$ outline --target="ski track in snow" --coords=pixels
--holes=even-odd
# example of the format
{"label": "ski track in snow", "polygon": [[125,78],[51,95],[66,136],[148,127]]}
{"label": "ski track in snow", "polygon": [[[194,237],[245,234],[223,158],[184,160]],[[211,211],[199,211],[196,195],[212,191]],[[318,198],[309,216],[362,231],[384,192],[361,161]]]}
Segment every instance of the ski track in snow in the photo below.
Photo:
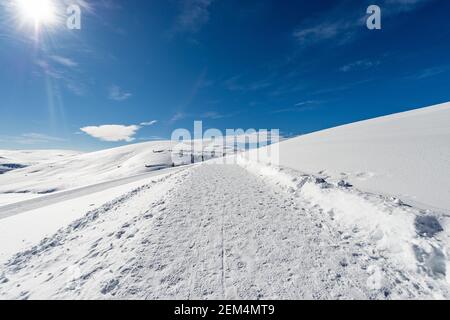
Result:
{"label": "ski track in snow", "polygon": [[435,297],[436,292],[448,298],[445,280],[421,274],[411,274],[361,240],[357,230],[347,229],[334,221],[333,217],[301,194],[236,165],[203,164],[159,179],[93,211],[29,250],[18,254],[0,269],[0,299],[38,299],[47,298],[70,299],[286,299],[378,299]]}

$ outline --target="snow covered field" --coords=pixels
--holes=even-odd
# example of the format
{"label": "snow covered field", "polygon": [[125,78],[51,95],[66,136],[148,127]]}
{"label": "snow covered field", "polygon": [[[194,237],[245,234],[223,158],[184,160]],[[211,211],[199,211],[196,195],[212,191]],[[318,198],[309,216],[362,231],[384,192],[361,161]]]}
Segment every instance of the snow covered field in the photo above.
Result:
{"label": "snow covered field", "polygon": [[[0,195],[38,195],[47,194],[125,177],[130,175],[143,173],[160,168],[165,168],[171,165],[170,153],[165,150],[170,150],[171,142],[156,143],[150,143],[128,146],[91,153],[84,153],[69,157],[61,160],[54,158],[20,170],[16,170],[6,175],[0,175]],[[153,167],[146,167],[147,163]]]}
{"label": "snow covered field", "polygon": [[280,167],[269,166],[270,159],[262,159],[261,163],[246,160],[246,156],[236,156],[235,164],[223,165],[216,160],[190,166],[173,168],[166,171],[154,171],[154,166],[169,167],[172,162],[165,151],[172,147],[169,142],[139,144],[40,163],[0,175],[0,192],[29,192],[45,199],[44,191],[62,191],[152,171],[152,175],[94,192],[36,207],[32,210],[0,219],[0,299],[77,298],[174,299],[393,299],[450,298],[450,103],[340,127],[285,141],[280,144]]}
{"label": "snow covered field", "polygon": [[284,141],[280,146],[280,165],[302,171],[336,179],[343,179],[366,191],[399,197],[409,203],[432,209],[450,211],[450,102],[435,106],[338,127]]}
{"label": "snow covered field", "polygon": [[[180,146],[172,141],[155,141],[129,145],[117,148],[88,153],[84,153],[57,151],[0,151],[0,163],[11,163],[13,158],[15,163],[21,164],[21,167],[0,176],[0,206],[59,192],[142,174],[171,167],[190,163],[191,159],[188,155],[181,157],[171,157],[176,148],[183,150],[184,146]],[[215,151],[214,145],[210,145],[208,150]],[[201,156],[195,155],[197,162]],[[207,160],[208,155],[204,154]]]}

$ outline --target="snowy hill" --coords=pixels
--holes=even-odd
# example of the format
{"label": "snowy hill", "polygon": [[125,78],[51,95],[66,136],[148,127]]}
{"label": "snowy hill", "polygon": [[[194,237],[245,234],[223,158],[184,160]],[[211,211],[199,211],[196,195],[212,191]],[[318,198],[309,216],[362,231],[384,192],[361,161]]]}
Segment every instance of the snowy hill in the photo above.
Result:
{"label": "snowy hill", "polygon": [[[170,142],[150,142],[89,153],[74,154],[60,158],[56,156],[58,152],[45,151],[46,161],[38,162],[32,161],[42,153],[30,152],[26,154],[29,158],[23,156],[21,163],[29,164],[23,168],[0,175],[0,205],[36,197],[42,195],[102,182],[127,176],[135,175],[171,165],[170,153],[166,150],[170,149]],[[6,158],[10,154],[4,152]],[[147,163],[153,167],[146,167]]]}
{"label": "snowy hill", "polygon": [[170,148],[170,142],[150,142],[89,153],[80,154],[60,160],[56,158],[51,161],[31,166],[21,170],[9,173],[0,177],[0,192],[10,191],[11,192],[50,193],[49,191],[63,190],[99,182],[116,179],[126,175],[143,173],[150,170],[144,164],[153,164],[165,167],[171,165],[169,152],[156,153],[161,150],[166,151]]}
{"label": "snowy hill", "polygon": [[440,105],[355,123],[298,137],[281,143],[280,148],[280,165],[304,172],[339,179],[343,179],[363,190],[375,193],[395,196],[411,204],[417,204],[423,207],[450,211],[450,102]]}
{"label": "snowy hill", "polygon": [[76,151],[58,150],[0,150],[0,174],[2,174],[14,170],[23,168],[41,163],[48,162],[52,162],[65,159],[65,158],[80,154],[80,153]]}
{"label": "snowy hill", "polygon": [[[0,299],[117,299],[401,299],[450,299],[450,220],[449,215],[450,103],[437,106],[352,124],[307,135],[280,143],[280,166],[268,165],[270,158],[257,162],[249,160],[248,153],[229,156],[234,162],[224,165],[220,159],[157,171],[156,167],[172,166],[168,151],[174,146],[169,142],[152,142],[73,156],[59,161],[42,163],[0,175],[0,190],[43,192],[59,190],[29,201],[0,208],[0,277]],[[110,180],[147,172],[136,180]],[[68,189],[85,185],[74,194]],[[104,181],[102,186],[86,186]]]}
{"label": "snowy hill", "polygon": [[[137,175],[153,171],[189,163],[191,160],[190,153],[185,152],[184,157],[172,157],[173,148],[178,144],[171,141],[156,141],[129,145],[121,147],[88,153],[83,153],[56,151],[0,151],[0,155],[5,157],[0,163],[10,164],[14,163],[14,171],[8,170],[8,174],[0,175],[0,205],[37,197],[43,195],[80,187]],[[195,155],[195,162],[200,160],[202,155]],[[204,157],[206,160],[211,153],[205,153]],[[214,146],[210,146],[209,150],[214,150]],[[190,147],[186,145],[186,150]]]}

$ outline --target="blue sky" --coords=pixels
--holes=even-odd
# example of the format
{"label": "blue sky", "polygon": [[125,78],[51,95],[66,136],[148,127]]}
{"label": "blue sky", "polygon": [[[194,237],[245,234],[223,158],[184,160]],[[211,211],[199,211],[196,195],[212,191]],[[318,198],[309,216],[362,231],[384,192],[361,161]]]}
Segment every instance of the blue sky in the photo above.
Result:
{"label": "blue sky", "polygon": [[[7,0],[0,8],[0,149],[32,149],[55,148],[93,150],[156,139],[168,139],[175,128],[193,128],[193,120],[203,120],[205,128],[277,128],[286,136],[308,133],[329,127],[439,103],[450,101],[450,2],[445,0],[298,1],[238,0],[194,0],[144,1],[140,0],[58,1],[58,9],[70,3],[79,3],[82,9],[82,30],[68,30],[63,23],[41,27],[37,37],[32,23],[20,22],[9,5],[16,0]],[[382,10],[382,30],[368,30],[365,24],[366,10],[369,4],[378,4]]]}

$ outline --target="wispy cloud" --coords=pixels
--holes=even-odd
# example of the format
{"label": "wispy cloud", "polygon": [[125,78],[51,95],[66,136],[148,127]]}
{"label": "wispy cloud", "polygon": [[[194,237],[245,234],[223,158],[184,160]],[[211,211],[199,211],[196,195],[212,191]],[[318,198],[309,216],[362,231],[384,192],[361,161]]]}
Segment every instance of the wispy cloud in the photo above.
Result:
{"label": "wispy cloud", "polygon": [[221,119],[226,117],[226,115],[220,113],[215,111],[210,111],[203,113],[201,117],[203,118],[212,119]]}
{"label": "wispy cloud", "polygon": [[296,103],[293,107],[283,108],[278,109],[271,111],[271,114],[285,113],[304,112],[313,110],[317,108],[322,102],[313,100],[309,100],[307,101],[303,101]]}
{"label": "wispy cloud", "polygon": [[79,64],[72,59],[64,56],[58,55],[51,55],[36,60],[35,63],[39,70],[37,74],[42,74],[49,78],[54,80],[56,85],[57,84],[61,85],[74,94],[81,96],[85,94],[86,90],[86,86],[83,81],[77,74],[79,71]]}
{"label": "wispy cloud", "polygon": [[102,141],[113,142],[125,141],[126,142],[131,142],[135,140],[134,136],[141,127],[137,125],[132,125],[128,126],[122,125],[102,125],[100,126],[89,126],[80,128],[81,131],[89,135]]}
{"label": "wispy cloud", "polygon": [[109,87],[109,96],[108,94],[109,99],[117,101],[123,101],[128,99],[132,97],[132,93],[123,90],[123,89],[116,85],[113,85]]}
{"label": "wispy cloud", "polygon": [[352,89],[363,84],[371,82],[377,79],[373,78],[368,78],[370,79],[366,79],[358,81],[348,83],[339,85],[332,87],[321,89],[314,92],[311,92],[311,95],[319,95],[323,94],[330,93],[345,91]]}
{"label": "wispy cloud", "polygon": [[[310,20],[299,26],[293,31],[293,37],[304,47],[324,41],[328,40],[332,40],[339,45],[347,43],[356,39],[361,33],[365,27],[366,20],[368,16],[366,12],[354,11],[348,11],[348,7],[344,6],[338,6],[326,13],[327,19],[323,21],[322,17]],[[427,3],[430,3],[436,0],[380,0],[379,6],[382,8],[382,19],[391,18],[404,12],[414,10]],[[359,5],[357,8],[360,9]]]}
{"label": "wispy cloud", "polygon": [[376,60],[377,61],[373,61],[366,59],[362,60],[360,60],[353,62],[352,62],[341,67],[338,69],[342,72],[348,72],[356,70],[366,70],[376,66],[380,65],[380,61]]}
{"label": "wispy cloud", "polygon": [[41,144],[49,143],[54,142],[63,142],[67,140],[65,139],[41,133],[25,133],[18,136],[2,136],[0,137],[2,141],[14,142],[14,143],[26,145]]}
{"label": "wispy cloud", "polygon": [[159,121],[155,120],[151,120],[153,121],[143,122],[139,124],[142,126],[151,126],[157,123]]}
{"label": "wispy cloud", "polygon": [[204,89],[204,85],[206,77],[207,71],[205,67],[199,75],[196,81],[192,83],[192,87],[188,95],[181,102],[177,107],[176,112],[168,122],[171,123],[181,120],[189,116],[189,112],[184,111],[188,109],[191,104],[195,99],[200,91]]}
{"label": "wispy cloud", "polygon": [[38,133],[27,133],[22,135],[23,138],[27,138],[32,139],[50,141],[64,141],[66,140],[58,137],[51,136],[46,134]]}
{"label": "wispy cloud", "polygon": [[197,117],[202,118],[215,120],[220,119],[235,117],[243,112],[242,109],[237,111],[231,112],[223,113],[215,111],[208,111],[202,114],[198,115],[197,116]]}
{"label": "wispy cloud", "polygon": [[227,118],[232,117],[240,113],[241,112],[225,113],[221,113],[217,111],[205,111],[207,112],[199,113],[188,113],[178,112],[173,115],[169,122],[172,123],[188,118],[204,119],[208,119],[215,120]]}
{"label": "wispy cloud", "polygon": [[188,115],[186,113],[180,112],[178,112],[174,114],[170,120],[171,123],[176,122],[180,120],[185,119]]}
{"label": "wispy cloud", "polygon": [[299,44],[305,47],[322,42],[332,40],[338,44],[342,44],[347,43],[355,38],[357,32],[365,26],[365,20],[366,16],[365,12],[353,11],[349,11],[348,6],[334,6],[325,14],[317,18],[310,19],[305,21],[294,30],[293,36]]}
{"label": "wispy cloud", "polygon": [[[94,9],[92,5],[92,4],[85,0],[75,0],[78,5],[82,8],[82,10],[89,12],[92,12]],[[103,1],[104,3],[108,1]]]}
{"label": "wispy cloud", "polygon": [[210,17],[210,7],[214,0],[182,0],[184,1],[179,1],[180,11],[176,18],[175,23],[171,31],[172,36],[177,33],[196,33],[209,21]]}
{"label": "wispy cloud", "polygon": [[80,96],[84,95],[86,91],[86,87],[82,84],[77,82],[71,81],[66,83],[66,88],[73,93],[79,96]]}
{"label": "wispy cloud", "polygon": [[228,90],[233,91],[256,91],[265,89],[272,86],[272,82],[268,79],[261,80],[255,81],[246,81],[243,76],[244,75],[237,75],[230,78],[226,79],[223,83]]}
{"label": "wispy cloud", "polygon": [[78,66],[78,63],[73,60],[69,58],[57,55],[53,55],[49,57],[51,59],[57,63],[61,65],[66,67],[73,68]]}
{"label": "wispy cloud", "polygon": [[339,35],[341,35],[349,30],[353,23],[345,22],[341,20],[334,22],[327,22],[312,26],[308,27],[302,27],[295,30],[293,35],[299,43],[304,44],[309,44],[314,42],[318,42],[329,39],[334,38]]}
{"label": "wispy cloud", "polygon": [[450,70],[450,68],[447,64],[446,66],[441,66],[426,68],[422,70],[407,77],[407,79],[411,79],[418,80],[429,78],[446,72]]}
{"label": "wispy cloud", "polygon": [[430,3],[436,0],[386,0],[385,3],[386,7],[393,6],[394,11],[397,12],[401,12],[414,10],[418,7],[427,3]]}
{"label": "wispy cloud", "polygon": [[52,67],[47,61],[42,59],[40,59],[36,60],[36,64],[44,74],[52,78],[57,79],[61,79],[64,77],[63,76],[62,72],[59,71]]}

